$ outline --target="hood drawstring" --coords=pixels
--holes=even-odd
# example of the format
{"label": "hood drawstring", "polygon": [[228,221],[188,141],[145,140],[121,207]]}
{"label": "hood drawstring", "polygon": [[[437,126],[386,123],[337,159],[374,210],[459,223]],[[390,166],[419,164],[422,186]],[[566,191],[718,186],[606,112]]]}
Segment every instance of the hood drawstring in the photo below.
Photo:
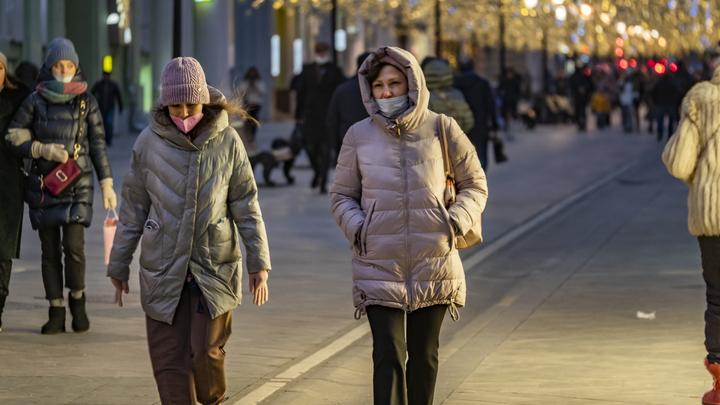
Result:
{"label": "hood drawstring", "polygon": [[366,310],[366,305],[365,303],[367,298],[364,292],[360,291],[362,302],[356,306],[354,317],[356,320],[360,320],[363,315],[367,315]]}
{"label": "hood drawstring", "polygon": [[456,322],[458,321],[460,316],[459,312],[455,303],[455,301],[459,292],[459,290],[455,290],[450,296],[450,303],[448,307],[448,310],[450,314],[452,320]]}

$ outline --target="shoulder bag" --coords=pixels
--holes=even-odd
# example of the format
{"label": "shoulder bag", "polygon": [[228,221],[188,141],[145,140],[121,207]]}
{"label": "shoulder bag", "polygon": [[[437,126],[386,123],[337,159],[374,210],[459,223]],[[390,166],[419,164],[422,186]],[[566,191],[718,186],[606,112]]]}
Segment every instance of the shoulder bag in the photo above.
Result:
{"label": "shoulder bag", "polygon": [[65,162],[60,164],[44,176],[40,175],[41,189],[43,185],[55,196],[59,196],[68,191],[82,178],[83,172],[77,162],[79,153],[81,147],[79,142],[82,136],[85,113],[86,113],[86,103],[84,94],[79,96],[80,106],[80,112],[78,124],[79,127],[74,146],[74,155]]}
{"label": "shoulder bag", "polygon": [[[444,202],[445,206],[448,210],[456,201],[456,194],[455,173],[451,158],[449,154],[449,150],[444,122],[444,114],[438,114],[437,122],[439,129],[443,159],[444,170],[446,178],[446,186],[444,196]],[[481,218],[478,218],[468,232],[464,235],[456,236],[456,245],[459,250],[467,249],[475,246],[483,242],[482,231]]]}

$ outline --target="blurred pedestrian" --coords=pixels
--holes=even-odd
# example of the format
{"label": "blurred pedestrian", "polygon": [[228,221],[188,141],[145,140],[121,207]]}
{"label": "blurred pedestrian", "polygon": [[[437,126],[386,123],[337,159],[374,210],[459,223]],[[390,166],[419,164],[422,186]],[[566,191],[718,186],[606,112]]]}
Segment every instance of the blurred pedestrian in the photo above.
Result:
{"label": "blurred pedestrian", "polygon": [[679,85],[670,72],[665,72],[661,77],[658,82],[654,85],[652,97],[656,108],[657,130],[657,135],[658,141],[662,141],[664,137],[664,126],[665,116],[668,116],[668,139],[674,132],[675,126],[678,121],[678,106],[682,100],[681,94],[681,90]]}
{"label": "blurred pedestrian", "polygon": [[[3,196],[0,200],[0,332],[2,325],[2,314],[9,291],[9,285],[12,267],[12,259],[19,258],[23,218],[24,178],[21,170],[22,162],[0,141],[0,182],[3,186]],[[11,76],[7,68],[7,57],[0,51],[0,134],[5,135],[14,116],[21,104],[31,92],[24,83]]]}
{"label": "blurred pedestrian", "polygon": [[248,69],[244,78],[239,87],[239,91],[244,97],[245,107],[247,111],[253,119],[246,122],[249,126],[251,135],[254,139],[257,131],[260,114],[267,92],[266,87],[260,76],[258,69],[254,65]]}
{"label": "blurred pedestrian", "polygon": [[680,101],[678,104],[678,109],[680,108],[680,104],[682,100],[685,96],[696,83],[696,81],[692,74],[688,70],[685,61],[681,60],[677,62],[677,70],[674,75],[674,77],[680,91]]}
{"label": "blurred pedestrian", "polygon": [[611,117],[613,101],[617,94],[617,82],[614,76],[602,69],[598,69],[595,74],[596,87],[597,89],[591,101],[591,106],[596,115],[598,129],[603,129],[611,125]]}
{"label": "blurred pedestrian", "polygon": [[653,100],[653,90],[657,80],[654,70],[649,69],[644,64],[640,69],[643,92],[641,98],[645,104],[646,110],[645,120],[648,122],[648,133],[653,134],[654,132],[654,126],[657,120],[657,110]]}
{"label": "blurred pedestrian", "polygon": [[117,101],[119,112],[122,115],[123,107],[121,92],[116,82],[110,80],[110,72],[102,72],[102,79],[96,83],[91,91],[97,100],[103,120],[105,135],[105,141],[107,146],[112,146],[114,130],[115,101]]}
{"label": "blurred pedestrian", "polygon": [[34,64],[28,61],[21,61],[16,67],[14,72],[15,76],[19,81],[23,82],[28,89],[33,90],[35,89],[38,83],[39,68]]}
{"label": "blurred pedestrian", "polygon": [[[487,199],[486,179],[474,148],[453,118],[446,118],[439,123],[439,115],[427,109],[429,94],[420,65],[410,53],[399,48],[382,47],[372,53],[359,72],[364,103],[371,118],[352,125],[344,141],[330,194],[333,215],[353,247],[352,273],[354,282],[353,295],[357,318],[367,314],[373,337],[373,395],[375,404],[432,404],[438,369],[439,334],[446,310],[457,321],[457,306],[464,306],[466,291],[464,273],[455,242],[456,235],[463,235],[479,220]],[[457,199],[448,211],[440,198],[447,187],[439,124],[447,127],[448,152],[456,175]]]}
{"label": "blurred pedestrian", "polygon": [[455,119],[461,130],[465,133],[469,132],[474,126],[474,119],[473,114],[462,92],[452,87],[453,81],[452,69],[447,62],[440,60],[433,60],[424,67],[423,71],[426,81],[426,85],[430,95],[428,109],[439,114],[444,114]]}
{"label": "blurred pedestrian", "polygon": [[631,69],[627,69],[621,78],[621,90],[619,98],[621,108],[623,129],[625,133],[632,133],[634,127],[633,122],[635,116],[634,111],[636,102],[639,98],[639,92],[636,88],[636,85],[634,79],[634,71]]}
{"label": "blurred pedestrian", "polygon": [[569,79],[569,83],[574,105],[575,118],[579,131],[585,131],[587,127],[587,107],[590,101],[595,88],[594,84],[588,73],[582,64],[578,64],[574,72]]}
{"label": "blurred pedestrian", "polygon": [[510,67],[504,72],[504,76],[501,80],[498,90],[499,95],[501,99],[501,114],[505,122],[505,126],[506,132],[510,138],[512,138],[513,130],[513,122],[517,117],[517,109],[518,103],[521,97],[522,78],[517,73],[514,68]]}
{"label": "blurred pedestrian", "polygon": [[682,103],[682,117],[677,133],[673,134],[664,150],[662,158],[670,173],[689,185],[688,210],[688,225],[690,233],[698,237],[702,259],[703,276],[706,285],[705,344],[707,355],[704,361],[706,367],[713,377],[713,389],[704,394],[702,403],[708,405],[720,405],[720,235],[720,216],[718,194],[720,187],[720,165],[716,157],[720,154],[720,138],[717,131],[720,114],[720,67],[709,82],[702,82],[691,89]]}
{"label": "blurred pedestrian", "polygon": [[488,143],[490,139],[490,131],[498,131],[498,123],[496,114],[495,101],[489,82],[474,72],[474,63],[472,59],[466,57],[461,59],[459,66],[461,74],[454,79],[454,87],[462,92],[473,114],[474,120],[474,125],[467,133],[468,138],[475,147],[483,169],[487,169],[488,157]]}
{"label": "blurred pedestrian", "polygon": [[[91,225],[93,214],[92,208],[94,192],[93,167],[95,168],[102,192],[105,209],[115,208],[116,204],[111,168],[107,155],[101,114],[96,100],[87,90],[87,83],[72,42],[64,38],[56,38],[50,42],[46,59],[41,71],[36,92],[25,99],[10,125],[8,139],[11,150],[19,157],[33,160],[27,179],[26,200],[32,227],[39,232],[42,255],[42,275],[46,298],[50,302],[49,320],[41,329],[42,334],[53,334],[65,331],[66,312],[63,303],[63,284],[70,289],[68,298],[74,332],[83,332],[89,330],[89,321],[86,315],[84,229]],[[45,185],[43,178],[61,163],[66,163],[70,156],[83,172],[81,178],[59,195],[53,195]]]}
{"label": "blurred pedestrian", "polygon": [[315,62],[305,65],[296,82],[297,94],[296,123],[302,126],[303,144],[314,170],[314,175],[311,185],[313,189],[319,187],[321,194],[327,194],[327,178],[330,162],[331,151],[335,146],[335,134],[329,132],[326,127],[329,104],[336,87],[343,83],[345,79],[341,70],[332,60],[332,48],[326,43],[318,43],[315,48],[316,57]]}
{"label": "blurred pedestrian", "polygon": [[[355,76],[337,87],[331,99],[327,116],[327,129],[330,135],[335,137],[335,147],[338,155],[343,142],[344,137],[351,126],[356,123],[369,117],[366,109],[363,103],[360,86],[357,73]],[[357,65],[358,69],[370,54],[366,52],[360,55],[357,59]]]}
{"label": "blurred pedestrian", "polygon": [[146,324],[150,358],[161,401],[165,404],[218,404],[225,399],[226,387],[224,347],[231,333],[232,312],[241,302],[242,264],[238,236],[239,231],[247,253],[250,291],[254,293],[254,304],[261,305],[268,300],[267,277],[271,267],[265,227],[257,198],[258,194],[250,163],[238,134],[229,124],[232,115],[250,119],[236,101],[229,101],[217,90],[207,85],[203,69],[194,58],[174,58],[162,71],[160,101],[150,115],[150,125],[142,131],[135,144],[129,169],[123,181],[121,210],[107,273],[116,289],[115,302],[122,307],[124,294],[129,292],[128,281],[133,255],[141,238],[140,277],[142,307],[146,313]]}

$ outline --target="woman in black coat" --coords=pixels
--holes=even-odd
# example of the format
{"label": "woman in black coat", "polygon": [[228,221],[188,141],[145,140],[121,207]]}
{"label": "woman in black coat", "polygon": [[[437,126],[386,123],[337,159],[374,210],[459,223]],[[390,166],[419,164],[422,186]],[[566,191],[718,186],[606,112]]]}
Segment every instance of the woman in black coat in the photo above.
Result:
{"label": "woman in black coat", "polygon": [[[97,102],[89,92],[72,43],[63,37],[50,42],[47,60],[41,69],[37,90],[24,101],[15,116],[6,139],[17,156],[33,160],[26,181],[26,195],[32,227],[39,231],[42,251],[42,274],[47,298],[50,302],[49,320],[42,328],[43,335],[65,332],[65,309],[62,305],[63,297],[63,252],[64,256],[64,285],[70,289],[69,306],[73,317],[72,326],[74,331],[83,332],[90,328],[85,310],[84,277],[85,273],[84,228],[91,225],[93,196],[93,165],[97,172],[106,209],[115,208],[116,202],[110,164],[107,156],[102,119]],[[83,172],[81,179],[58,196],[51,194],[44,182],[44,177],[62,163],[66,162],[72,157]]]}
{"label": "woman in black coat", "polygon": [[[21,170],[21,161],[11,153],[7,148],[0,144],[0,182],[3,186],[3,197],[0,201],[0,332],[2,325],[1,317],[9,290],[12,260],[19,257],[23,212],[24,181]],[[23,101],[30,93],[29,89],[22,83],[9,75],[7,67],[7,58],[0,51],[0,134],[5,134],[16,112]]]}

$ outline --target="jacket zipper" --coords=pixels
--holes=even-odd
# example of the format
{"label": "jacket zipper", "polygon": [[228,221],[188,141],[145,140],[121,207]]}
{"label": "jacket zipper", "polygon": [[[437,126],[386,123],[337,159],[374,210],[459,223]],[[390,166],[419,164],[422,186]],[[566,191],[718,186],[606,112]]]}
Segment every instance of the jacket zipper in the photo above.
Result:
{"label": "jacket zipper", "polygon": [[406,162],[406,137],[402,134],[402,130],[398,125],[398,133],[401,143],[401,161],[402,175],[403,191],[404,209],[405,231],[406,235],[405,244],[406,276],[406,288],[408,296],[408,304],[407,312],[409,313],[413,311],[412,282],[412,271],[410,255],[410,243],[409,220],[409,209],[408,186]]}

